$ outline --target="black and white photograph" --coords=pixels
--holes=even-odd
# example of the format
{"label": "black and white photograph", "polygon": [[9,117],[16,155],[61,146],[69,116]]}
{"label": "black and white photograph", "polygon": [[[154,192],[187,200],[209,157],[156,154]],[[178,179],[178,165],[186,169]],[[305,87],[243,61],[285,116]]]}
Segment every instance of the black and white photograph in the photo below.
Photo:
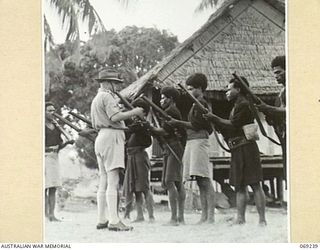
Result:
{"label": "black and white photograph", "polygon": [[44,165],[43,170],[43,210],[44,242],[87,243],[286,243],[290,241],[290,170],[287,138],[289,101],[287,83],[287,1],[282,0],[42,0],[43,102]]}

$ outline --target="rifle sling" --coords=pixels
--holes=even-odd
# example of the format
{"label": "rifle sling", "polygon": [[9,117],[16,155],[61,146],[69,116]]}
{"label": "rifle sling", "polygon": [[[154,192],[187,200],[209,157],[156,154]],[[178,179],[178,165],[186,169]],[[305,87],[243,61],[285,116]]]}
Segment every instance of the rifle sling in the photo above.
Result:
{"label": "rifle sling", "polygon": [[256,120],[258,124],[260,130],[263,136],[269,139],[269,140],[277,145],[281,146],[281,143],[278,142],[272,138],[268,136],[264,128],[257,111],[256,107],[255,107],[251,98],[248,98],[249,104],[254,116],[254,117]]}
{"label": "rifle sling", "polygon": [[230,154],[231,150],[224,146],[222,142],[221,142],[217,132],[215,129],[213,124],[212,123],[213,132],[216,139],[220,147],[227,152],[229,152]]}

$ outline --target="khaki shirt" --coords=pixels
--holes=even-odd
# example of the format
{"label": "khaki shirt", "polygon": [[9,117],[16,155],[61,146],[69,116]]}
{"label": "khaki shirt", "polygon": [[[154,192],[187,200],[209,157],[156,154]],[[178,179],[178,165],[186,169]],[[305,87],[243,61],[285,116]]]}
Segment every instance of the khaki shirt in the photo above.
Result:
{"label": "khaki shirt", "polygon": [[116,122],[110,121],[113,116],[121,111],[120,107],[118,103],[118,98],[111,91],[103,89],[100,88],[97,94],[93,100],[91,106],[91,119],[93,127],[98,130],[102,128],[124,128],[125,126],[124,122],[122,121]]}

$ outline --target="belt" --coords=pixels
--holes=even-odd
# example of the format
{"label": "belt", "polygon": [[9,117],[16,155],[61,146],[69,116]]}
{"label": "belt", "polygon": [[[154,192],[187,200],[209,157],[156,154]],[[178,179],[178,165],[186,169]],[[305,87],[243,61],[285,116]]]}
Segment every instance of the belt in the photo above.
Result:
{"label": "belt", "polygon": [[128,155],[132,155],[137,153],[139,152],[143,152],[145,151],[145,147],[139,146],[135,146],[137,147],[128,147],[126,150],[126,151]]}
{"label": "belt", "polygon": [[58,148],[46,148],[45,151],[45,153],[49,153],[52,152],[57,153],[58,152]]}
{"label": "belt", "polygon": [[228,145],[230,149],[233,149],[243,145],[248,144],[252,142],[251,140],[248,140],[244,137],[233,137],[235,138],[230,138],[228,141]]}
{"label": "belt", "polygon": [[105,127],[102,127],[98,128],[98,130],[105,129],[120,130],[124,131],[128,131],[128,127],[118,127],[109,126]]}

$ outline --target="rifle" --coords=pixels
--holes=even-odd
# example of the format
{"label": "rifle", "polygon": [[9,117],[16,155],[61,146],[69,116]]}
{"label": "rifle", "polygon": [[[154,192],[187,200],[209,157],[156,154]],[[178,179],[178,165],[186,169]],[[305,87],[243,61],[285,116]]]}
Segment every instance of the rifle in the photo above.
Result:
{"label": "rifle", "polygon": [[149,99],[147,97],[143,96],[141,98],[150,105],[153,109],[154,110],[161,115],[164,119],[168,121],[169,120],[172,118],[163,110]]}
{"label": "rifle", "polygon": [[[52,114],[62,122],[64,123],[76,131],[80,134],[82,130],[76,126],[66,119],[56,113]],[[84,137],[88,138],[90,141],[94,142],[95,140],[95,138],[91,135],[90,134]]]}
{"label": "rifle", "polygon": [[254,104],[261,104],[262,102],[260,98],[259,98],[251,92],[250,88],[247,85],[242,79],[243,78],[239,77],[236,73],[232,73],[233,77],[240,83],[243,91],[247,98],[247,99],[249,102],[250,107],[257,122],[260,130],[263,136],[267,138],[272,142],[276,144],[281,146],[281,143],[278,142],[272,138],[268,136],[265,130],[258,114],[258,112]]}
{"label": "rifle", "polygon": [[[177,155],[174,151],[162,136],[157,135],[154,133],[152,133],[152,136],[156,138],[159,142],[161,148],[163,149],[163,145],[168,148],[168,149],[180,164],[182,165],[182,163],[178,156]],[[114,94],[116,94],[127,109],[131,110],[134,109],[134,106],[129,102],[118,92],[114,92]],[[145,119],[139,118],[138,119],[143,123],[148,123]]]}
{"label": "rifle", "polygon": [[[171,118],[171,116],[170,116],[162,109],[148,98],[144,96],[140,97],[151,106],[154,111],[155,111],[163,117],[165,121],[169,121]],[[168,124],[167,125],[169,126],[174,130],[176,137],[181,138],[181,135],[177,134],[176,128]],[[178,141],[180,145],[181,146],[182,146],[180,142],[181,141]]]}
{"label": "rifle", "polygon": [[242,90],[246,93],[244,94],[248,97],[247,98],[253,101],[253,103],[257,104],[261,104],[262,102],[260,98],[255,95],[254,95],[250,89],[246,83],[245,85],[245,83],[235,72],[231,74],[233,75],[233,77],[241,84],[242,88]]}
{"label": "rifle", "polygon": [[77,114],[71,111],[68,112],[68,113],[82,121],[89,125],[89,127],[93,128],[91,121],[85,117],[79,114]]}
{"label": "rifle", "polygon": [[[209,110],[203,106],[199,100],[197,99],[191,94],[188,91],[182,84],[178,83],[178,85],[183,91],[191,100],[200,110],[203,114],[205,114],[209,112]],[[211,123],[211,124],[213,131],[213,132],[218,143],[221,148],[228,152],[232,152],[228,148],[224,146],[220,140],[216,131],[213,123]]]}

